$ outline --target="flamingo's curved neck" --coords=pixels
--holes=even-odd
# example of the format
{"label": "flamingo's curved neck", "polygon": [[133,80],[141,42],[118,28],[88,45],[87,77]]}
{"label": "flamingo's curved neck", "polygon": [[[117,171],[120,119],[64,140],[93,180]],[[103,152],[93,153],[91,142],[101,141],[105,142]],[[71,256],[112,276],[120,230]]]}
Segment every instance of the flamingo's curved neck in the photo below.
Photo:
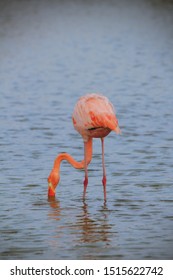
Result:
{"label": "flamingo's curved neck", "polygon": [[[58,172],[59,174],[61,161],[65,160],[69,162],[73,167],[77,169],[81,169],[84,168],[84,160],[80,161],[82,162],[77,162],[72,156],[67,153],[60,153],[57,157],[54,162],[54,168],[53,166],[54,171]],[[92,158],[92,138],[89,138],[85,145],[86,145],[86,158],[87,164],[89,164]]]}

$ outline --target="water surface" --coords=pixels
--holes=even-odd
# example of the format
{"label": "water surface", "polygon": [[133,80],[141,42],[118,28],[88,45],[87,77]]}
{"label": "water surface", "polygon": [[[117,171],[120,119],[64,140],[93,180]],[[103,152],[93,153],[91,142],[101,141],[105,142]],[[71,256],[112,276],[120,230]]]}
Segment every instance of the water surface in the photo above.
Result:
{"label": "water surface", "polygon": [[[0,149],[0,259],[172,259],[173,255],[173,133],[172,116],[173,96],[172,92],[173,70],[173,1],[129,1],[92,1],[16,1],[1,2],[0,23]],[[47,200],[47,179],[55,157],[58,153],[66,151],[80,161],[83,156],[83,143],[81,138],[73,128],[71,116],[76,99],[87,92],[102,92],[114,103],[122,132],[122,136],[118,136],[112,133],[105,139],[105,157],[107,173],[107,203],[104,204],[102,187],[101,144],[99,140],[94,140],[94,152],[93,159],[89,167],[89,183],[86,202],[82,202],[84,172],[72,168],[69,164],[64,162],[61,167],[61,179],[55,200]]]}

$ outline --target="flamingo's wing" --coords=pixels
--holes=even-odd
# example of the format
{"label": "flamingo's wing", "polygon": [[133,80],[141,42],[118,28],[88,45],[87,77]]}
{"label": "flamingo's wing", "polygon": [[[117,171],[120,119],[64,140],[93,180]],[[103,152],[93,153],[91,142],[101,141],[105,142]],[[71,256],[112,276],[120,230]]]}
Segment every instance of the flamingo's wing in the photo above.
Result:
{"label": "flamingo's wing", "polygon": [[85,96],[80,98],[75,107],[74,110],[72,118],[75,129],[83,136],[86,130],[99,127],[106,128],[108,128],[117,132],[117,133],[121,133],[118,124],[118,120],[117,120],[113,106],[110,102],[107,97],[97,94],[89,94]]}

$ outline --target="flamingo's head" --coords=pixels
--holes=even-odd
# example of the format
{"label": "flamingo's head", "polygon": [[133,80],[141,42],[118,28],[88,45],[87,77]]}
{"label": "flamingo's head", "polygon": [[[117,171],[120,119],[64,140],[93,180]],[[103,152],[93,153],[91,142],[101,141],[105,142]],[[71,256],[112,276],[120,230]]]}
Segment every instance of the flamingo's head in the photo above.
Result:
{"label": "flamingo's head", "polygon": [[48,196],[55,196],[55,191],[60,179],[60,177],[58,173],[56,172],[51,172],[48,178]]}

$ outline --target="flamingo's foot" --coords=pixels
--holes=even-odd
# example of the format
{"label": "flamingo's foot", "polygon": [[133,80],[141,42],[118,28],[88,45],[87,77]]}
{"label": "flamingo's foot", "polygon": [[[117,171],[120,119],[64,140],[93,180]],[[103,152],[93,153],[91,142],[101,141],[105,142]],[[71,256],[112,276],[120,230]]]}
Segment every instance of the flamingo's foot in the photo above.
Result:
{"label": "flamingo's foot", "polygon": [[106,183],[107,179],[106,181],[106,176],[103,176],[102,182],[103,186],[104,196],[104,200],[106,203]]}
{"label": "flamingo's foot", "polygon": [[84,183],[83,181],[84,187],[83,196],[83,200],[85,200],[86,192],[86,191],[88,184],[88,177],[85,176]]}

